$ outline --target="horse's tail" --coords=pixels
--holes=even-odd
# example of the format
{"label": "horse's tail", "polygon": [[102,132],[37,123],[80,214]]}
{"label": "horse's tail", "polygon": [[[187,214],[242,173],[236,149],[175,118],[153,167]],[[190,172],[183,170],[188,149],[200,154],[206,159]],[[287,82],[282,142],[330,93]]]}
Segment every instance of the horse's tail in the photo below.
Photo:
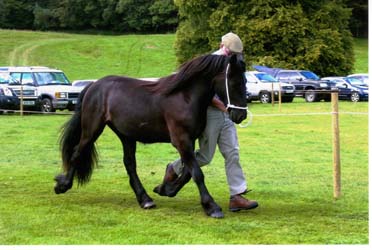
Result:
{"label": "horse's tail", "polygon": [[[74,154],[80,141],[82,131],[81,122],[81,116],[82,102],[85,95],[89,86],[87,86],[80,94],[75,110],[75,112],[69,121],[68,121],[63,125],[59,143],[62,156],[63,166],[65,172],[68,172],[72,166],[71,165],[71,161],[72,157],[77,157]],[[92,173],[93,169],[97,162],[97,152],[95,148],[94,142],[88,145],[84,148],[80,154],[77,159],[74,159],[75,176],[77,177],[79,184],[83,184],[89,181],[90,177]]]}

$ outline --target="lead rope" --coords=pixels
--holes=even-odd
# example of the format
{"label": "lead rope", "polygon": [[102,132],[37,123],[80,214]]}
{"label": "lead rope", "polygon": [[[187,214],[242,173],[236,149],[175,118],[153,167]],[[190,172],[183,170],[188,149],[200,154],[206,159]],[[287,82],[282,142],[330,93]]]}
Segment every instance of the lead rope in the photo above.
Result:
{"label": "lead rope", "polygon": [[233,108],[238,109],[247,110],[247,115],[248,119],[246,123],[242,124],[242,123],[238,125],[243,128],[244,128],[248,126],[252,123],[253,118],[253,114],[248,110],[248,107],[242,107],[234,105],[230,103],[229,93],[228,82],[228,73],[230,65],[230,62],[227,66],[225,73],[225,84],[227,99],[227,108]]}

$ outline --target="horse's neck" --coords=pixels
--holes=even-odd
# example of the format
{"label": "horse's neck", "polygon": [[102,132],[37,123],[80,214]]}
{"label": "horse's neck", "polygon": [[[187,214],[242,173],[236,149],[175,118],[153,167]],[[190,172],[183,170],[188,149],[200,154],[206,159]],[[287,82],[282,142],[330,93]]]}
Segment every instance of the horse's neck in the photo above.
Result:
{"label": "horse's neck", "polygon": [[197,104],[202,106],[200,108],[206,107],[205,108],[209,106],[215,93],[212,82],[212,79],[208,80],[200,80],[194,83],[194,86],[192,87],[192,91],[194,95],[194,98],[193,98],[195,102],[199,102]]}

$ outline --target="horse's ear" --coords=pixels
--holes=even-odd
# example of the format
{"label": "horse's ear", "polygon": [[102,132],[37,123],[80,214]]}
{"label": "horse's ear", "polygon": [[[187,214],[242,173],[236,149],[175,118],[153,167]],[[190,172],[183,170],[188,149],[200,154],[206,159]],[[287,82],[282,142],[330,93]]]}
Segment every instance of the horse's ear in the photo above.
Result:
{"label": "horse's ear", "polygon": [[237,56],[234,52],[230,57],[229,63],[230,62],[232,64],[236,64],[237,62]]}
{"label": "horse's ear", "polygon": [[244,70],[245,70],[245,64],[243,56],[243,54],[237,54],[235,53],[231,55],[229,59],[229,63],[232,65],[236,65],[243,68],[241,69]]}

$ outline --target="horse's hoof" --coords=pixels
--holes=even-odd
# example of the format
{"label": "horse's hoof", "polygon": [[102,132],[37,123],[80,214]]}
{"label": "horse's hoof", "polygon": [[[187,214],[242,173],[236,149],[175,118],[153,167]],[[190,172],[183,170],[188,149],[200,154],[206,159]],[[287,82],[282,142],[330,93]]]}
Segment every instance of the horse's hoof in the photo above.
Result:
{"label": "horse's hoof", "polygon": [[165,189],[163,184],[161,184],[157,186],[153,189],[153,193],[154,192],[162,196],[167,196],[165,192]]}
{"label": "horse's hoof", "polygon": [[54,188],[54,190],[56,194],[60,194],[61,192],[60,188],[59,188],[57,184]]}
{"label": "horse's hoof", "polygon": [[54,188],[55,193],[58,194],[64,193],[71,188],[71,184],[67,184],[66,186],[66,179],[64,175],[59,175],[57,176],[53,179],[57,182]]}
{"label": "horse's hoof", "polygon": [[155,208],[156,206],[156,204],[152,201],[149,201],[145,202],[142,206],[142,208],[147,209]]}
{"label": "horse's hoof", "polygon": [[64,193],[68,191],[66,190],[70,189],[68,188],[64,185],[57,184],[54,188],[55,193],[58,194]]}
{"label": "horse's hoof", "polygon": [[209,215],[210,217],[219,219],[224,217],[224,215],[222,211],[217,211],[213,212]]}
{"label": "horse's hoof", "polygon": [[153,189],[153,192],[157,193],[161,196],[165,196],[172,197],[176,196],[178,192],[173,190],[170,187],[169,189],[169,185],[165,184],[164,183],[157,186]]}

